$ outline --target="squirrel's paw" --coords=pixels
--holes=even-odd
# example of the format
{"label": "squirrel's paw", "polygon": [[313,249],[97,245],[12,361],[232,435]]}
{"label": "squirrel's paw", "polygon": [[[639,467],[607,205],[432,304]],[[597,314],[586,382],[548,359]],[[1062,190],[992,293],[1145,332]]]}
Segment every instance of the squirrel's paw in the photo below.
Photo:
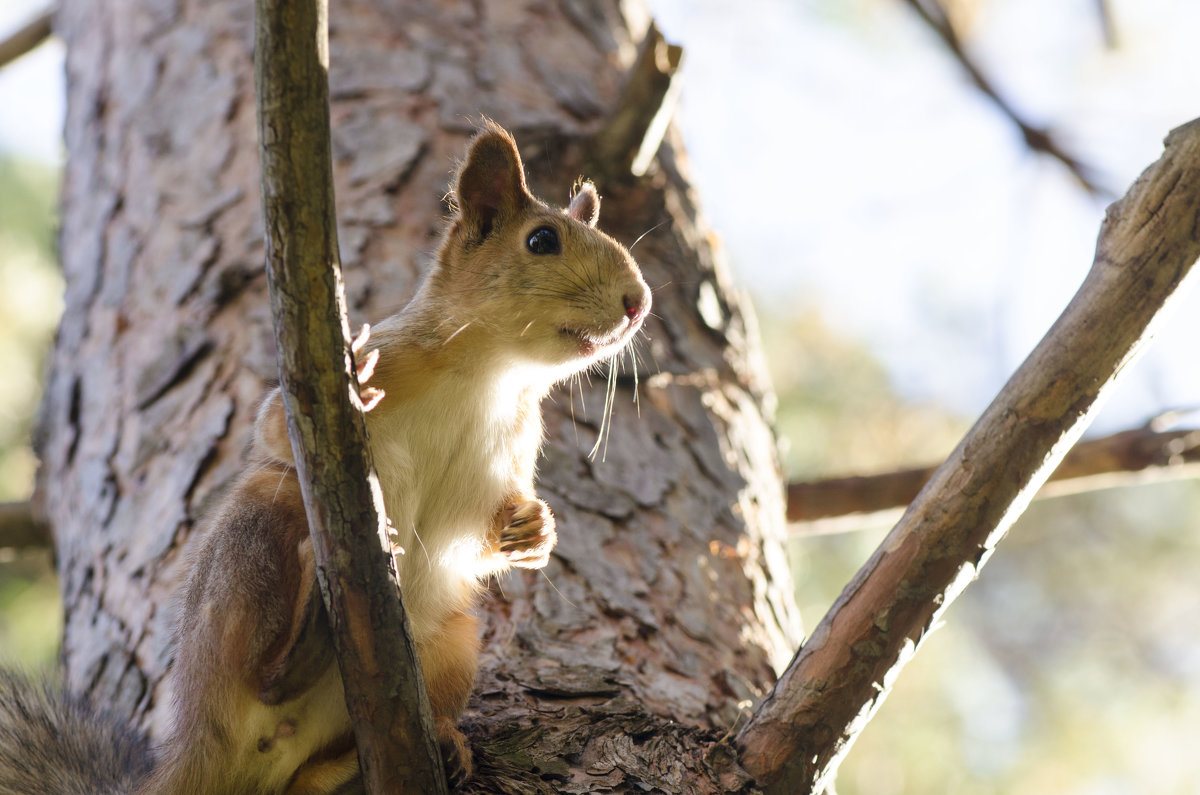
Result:
{"label": "squirrel's paw", "polygon": [[467,781],[473,774],[472,752],[468,741],[451,719],[439,716],[435,721],[435,731],[443,760],[447,782],[451,789],[455,789]]}
{"label": "squirrel's paw", "polygon": [[373,349],[364,357],[362,352],[370,336],[370,324],[364,324],[358,336],[352,341],[351,348],[355,358],[360,399],[363,405],[363,411],[368,412],[376,406],[382,400],[385,395],[384,391],[367,385],[374,372],[375,367],[379,358],[379,348]]}
{"label": "squirrel's paw", "polygon": [[530,569],[542,568],[548,563],[550,554],[557,542],[553,515],[544,501],[534,499],[509,504],[501,511],[499,537],[499,554],[512,565]]}

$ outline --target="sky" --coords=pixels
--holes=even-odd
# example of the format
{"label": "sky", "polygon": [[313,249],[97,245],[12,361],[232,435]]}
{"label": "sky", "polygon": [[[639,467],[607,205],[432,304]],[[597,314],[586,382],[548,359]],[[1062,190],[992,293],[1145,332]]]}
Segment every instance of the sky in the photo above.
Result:
{"label": "sky", "polygon": [[[0,149],[54,163],[60,162],[62,157],[62,128],[65,104],[62,74],[63,46],[57,39],[53,39],[0,70],[0,130]],[[0,35],[8,35],[48,4],[43,0],[4,0],[0,5]]]}
{"label": "sky", "polygon": [[[970,416],[982,410],[1068,302],[1089,268],[1106,200],[1095,200],[1080,190],[1060,165],[1027,151],[1015,126],[978,92],[914,13],[900,0],[748,0],[733,6],[718,0],[651,0],[666,37],[685,46],[680,121],[707,216],[727,245],[730,261],[761,304],[783,312],[817,306],[830,325],[865,342],[884,362],[903,396],[933,401]],[[1120,47],[1106,51],[1092,0],[985,2],[966,44],[1009,101],[1032,121],[1054,127],[1065,144],[1096,169],[1116,196],[1161,153],[1161,140],[1170,129],[1200,114],[1200,50],[1188,34],[1200,26],[1200,5],[1183,0],[1116,0],[1112,3]],[[1192,365],[1196,340],[1200,338],[1200,296],[1185,296],[1147,357],[1124,379],[1095,423],[1098,433],[1139,425],[1165,409],[1200,405],[1200,370]]]}
{"label": "sky", "polygon": [[[653,0],[649,4],[669,40],[686,47],[679,119],[705,212],[724,244],[735,275],[762,306],[780,313],[817,309],[832,328],[864,343],[882,360],[902,397],[941,404],[968,417],[982,410],[1064,307],[1089,268],[1105,201],[1087,196],[1057,164],[1028,152],[1015,128],[979,93],[901,0]],[[1034,122],[1050,125],[1118,196],[1141,170],[1159,156],[1166,131],[1200,113],[1200,53],[1191,34],[1200,27],[1200,5],[1187,0],[1112,0],[1120,46],[1106,50],[1091,0],[984,0],[966,44],[1011,103]],[[1200,368],[1194,367],[1194,344],[1200,337],[1200,295],[1178,300],[1174,315],[1144,359],[1128,373],[1095,423],[1095,433],[1135,427],[1164,410],[1200,406]],[[62,47],[54,41],[0,72],[0,147],[55,163],[61,156]],[[6,0],[0,7],[0,31],[10,31],[44,4],[39,0]]]}

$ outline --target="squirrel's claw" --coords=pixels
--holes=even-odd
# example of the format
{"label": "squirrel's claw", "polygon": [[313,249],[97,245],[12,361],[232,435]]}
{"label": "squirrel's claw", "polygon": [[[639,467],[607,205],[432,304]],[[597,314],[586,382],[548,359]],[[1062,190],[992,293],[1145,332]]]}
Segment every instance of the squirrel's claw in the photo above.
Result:
{"label": "squirrel's claw", "polygon": [[370,379],[374,372],[375,367],[379,359],[379,349],[372,349],[361,362],[357,362],[356,365],[358,380],[360,385],[364,384]]}
{"label": "squirrel's claw", "polygon": [[361,389],[359,394],[363,405],[362,409],[364,413],[370,411],[378,405],[385,395],[385,391],[372,387],[366,387]]}
{"label": "squirrel's claw", "polygon": [[506,506],[501,513],[502,525],[499,532],[499,554],[512,565],[527,568],[542,568],[548,563],[550,554],[557,542],[554,518],[548,506],[542,500],[528,500]]}

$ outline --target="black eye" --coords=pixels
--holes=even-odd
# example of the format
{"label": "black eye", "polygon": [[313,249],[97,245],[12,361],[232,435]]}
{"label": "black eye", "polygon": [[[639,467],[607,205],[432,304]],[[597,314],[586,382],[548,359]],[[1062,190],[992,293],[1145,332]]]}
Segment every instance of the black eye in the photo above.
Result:
{"label": "black eye", "polygon": [[527,247],[530,252],[536,255],[555,255],[562,251],[556,230],[552,227],[544,226],[536,229],[531,233],[527,241]]}

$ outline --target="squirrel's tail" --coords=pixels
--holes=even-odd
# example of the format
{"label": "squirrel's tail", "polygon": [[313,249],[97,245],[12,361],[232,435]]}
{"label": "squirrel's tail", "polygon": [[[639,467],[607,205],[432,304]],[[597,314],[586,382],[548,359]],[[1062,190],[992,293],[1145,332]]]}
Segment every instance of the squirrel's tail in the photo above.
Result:
{"label": "squirrel's tail", "polygon": [[97,710],[81,699],[58,693],[52,686],[9,671],[0,670],[0,792],[5,795],[123,795],[134,792],[139,782],[151,769],[151,756],[147,741],[129,727]]}

